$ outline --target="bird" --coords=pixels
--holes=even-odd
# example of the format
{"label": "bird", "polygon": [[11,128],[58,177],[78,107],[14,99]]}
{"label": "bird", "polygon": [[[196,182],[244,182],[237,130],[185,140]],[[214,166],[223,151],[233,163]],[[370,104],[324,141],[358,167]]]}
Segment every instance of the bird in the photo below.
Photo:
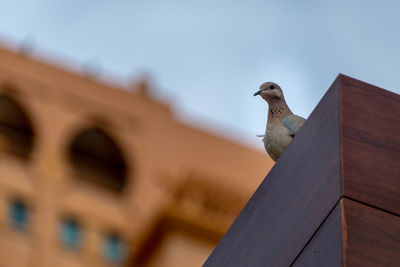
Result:
{"label": "bird", "polygon": [[253,96],[259,95],[268,103],[269,107],[267,123],[265,133],[264,135],[256,135],[259,137],[263,137],[263,141],[265,149],[268,154],[275,162],[277,161],[301,128],[306,120],[298,115],[293,114],[286,103],[281,87],[277,84],[273,82],[264,82],[259,88],[259,89]]}

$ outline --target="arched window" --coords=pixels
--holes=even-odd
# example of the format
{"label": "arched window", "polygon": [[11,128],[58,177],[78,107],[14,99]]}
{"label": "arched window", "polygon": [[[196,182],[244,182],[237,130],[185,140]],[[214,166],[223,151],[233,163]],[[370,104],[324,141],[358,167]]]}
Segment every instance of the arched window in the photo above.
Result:
{"label": "arched window", "polygon": [[127,167],[121,151],[111,137],[103,130],[97,127],[93,127],[82,131],[74,138],[70,146],[69,154],[71,162],[78,173],[79,177],[86,180],[117,191],[122,191],[126,183],[126,175]]}
{"label": "arched window", "polygon": [[29,156],[33,148],[34,131],[33,131],[31,123],[28,117],[22,108],[14,99],[9,96],[5,94],[0,94],[0,135],[4,138],[1,142],[1,146],[14,153],[25,158]]}

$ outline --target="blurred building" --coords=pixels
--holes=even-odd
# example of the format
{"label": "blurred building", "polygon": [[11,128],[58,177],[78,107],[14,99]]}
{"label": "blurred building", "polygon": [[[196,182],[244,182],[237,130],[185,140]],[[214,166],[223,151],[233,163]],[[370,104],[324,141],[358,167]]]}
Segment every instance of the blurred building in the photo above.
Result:
{"label": "blurred building", "polygon": [[129,92],[96,82],[92,78],[78,75],[32,59],[23,54],[0,49],[0,266],[17,267],[122,266],[200,266],[206,258],[273,164],[263,153],[183,124],[176,120],[167,105],[151,99],[146,81],[138,82]]}

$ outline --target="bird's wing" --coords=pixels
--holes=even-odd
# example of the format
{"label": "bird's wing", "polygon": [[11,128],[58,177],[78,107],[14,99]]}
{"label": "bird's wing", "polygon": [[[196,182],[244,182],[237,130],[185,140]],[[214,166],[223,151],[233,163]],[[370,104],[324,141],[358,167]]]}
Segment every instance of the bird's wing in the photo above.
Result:
{"label": "bird's wing", "polygon": [[282,121],[285,127],[295,136],[305,122],[305,119],[299,116],[292,114],[287,116],[282,120]]}

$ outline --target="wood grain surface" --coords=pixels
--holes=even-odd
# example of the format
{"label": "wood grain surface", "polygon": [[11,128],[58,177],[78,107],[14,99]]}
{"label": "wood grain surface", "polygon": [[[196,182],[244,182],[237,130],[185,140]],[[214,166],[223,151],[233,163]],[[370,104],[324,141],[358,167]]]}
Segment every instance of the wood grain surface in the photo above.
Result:
{"label": "wood grain surface", "polygon": [[342,266],[343,253],[342,252],[342,199],[335,207],[320,228],[315,234],[296,260],[292,265],[294,267],[308,267],[312,266],[335,267]]}
{"label": "wood grain surface", "polygon": [[377,267],[382,266],[400,266],[400,217],[360,203],[344,198],[343,212],[344,220],[343,230],[344,234],[344,265],[348,267],[357,266],[367,267],[372,266]]}
{"label": "wood grain surface", "polygon": [[265,179],[207,260],[204,266],[365,266],[400,266],[400,96],[382,89],[340,74],[331,87],[314,110],[298,134]]}
{"label": "wood grain surface", "polygon": [[400,266],[400,216],[387,212],[378,209],[343,197],[332,212],[300,254],[292,266],[328,266],[366,267],[371,266]]}
{"label": "wood grain surface", "polygon": [[343,75],[339,75],[341,91],[340,97],[342,142],[343,195],[400,215],[400,95],[393,93]]}
{"label": "wood grain surface", "polygon": [[291,144],[283,154],[247,204],[206,262],[203,266],[289,266],[338,201],[341,193],[340,174],[339,128],[339,99],[338,89],[339,83],[337,79],[313,112]]}

